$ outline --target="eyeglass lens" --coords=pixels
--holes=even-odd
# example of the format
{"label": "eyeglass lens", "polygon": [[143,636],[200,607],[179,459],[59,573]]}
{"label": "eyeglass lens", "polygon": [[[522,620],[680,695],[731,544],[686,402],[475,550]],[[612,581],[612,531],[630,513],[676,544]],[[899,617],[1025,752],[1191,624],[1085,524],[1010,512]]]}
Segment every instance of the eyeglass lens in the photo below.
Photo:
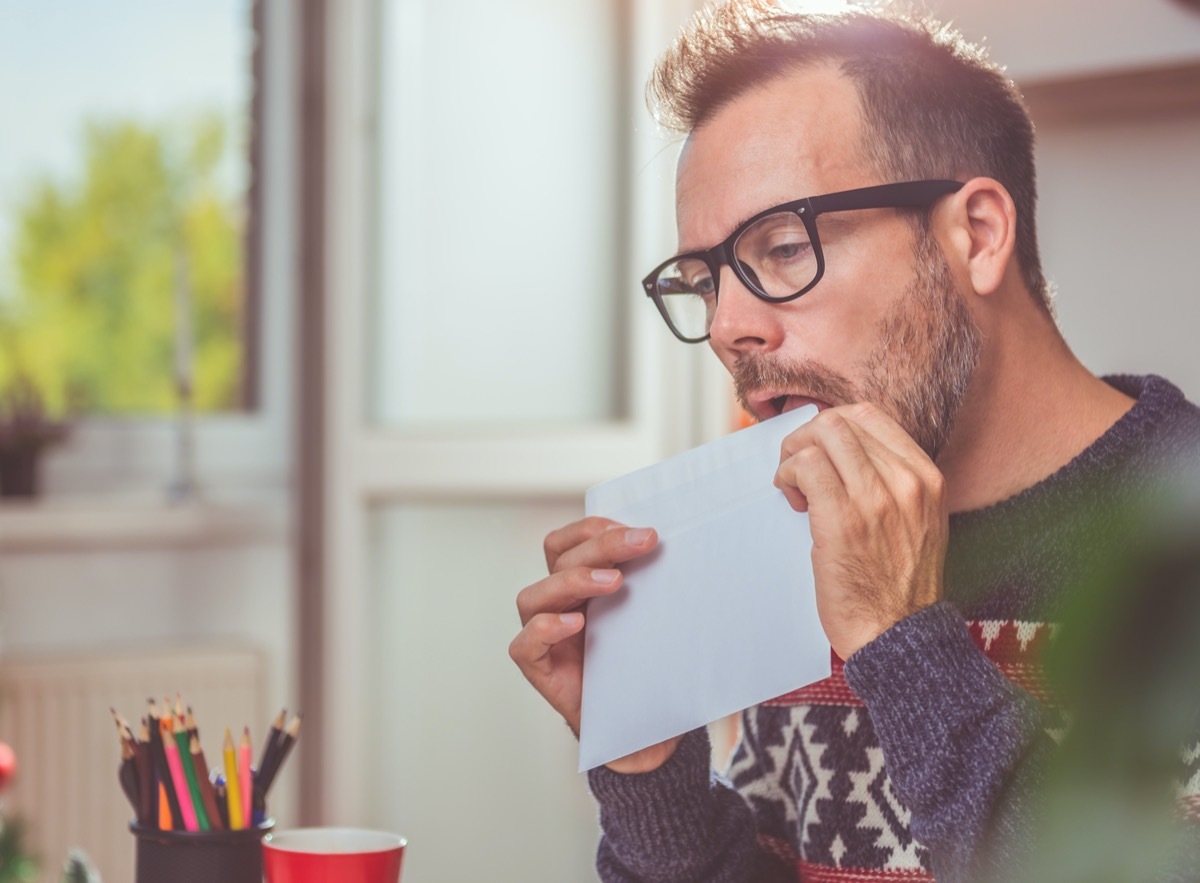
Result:
{"label": "eyeglass lens", "polygon": [[[818,269],[815,251],[806,227],[796,212],[777,212],[761,219],[745,230],[734,243],[734,258],[738,263],[739,275],[756,293],[769,299],[786,299],[807,287],[816,277]],[[715,314],[717,283],[707,262],[698,258],[685,258],[667,265],[658,273],[657,288],[668,316],[676,331],[687,339],[699,339],[708,334]]]}

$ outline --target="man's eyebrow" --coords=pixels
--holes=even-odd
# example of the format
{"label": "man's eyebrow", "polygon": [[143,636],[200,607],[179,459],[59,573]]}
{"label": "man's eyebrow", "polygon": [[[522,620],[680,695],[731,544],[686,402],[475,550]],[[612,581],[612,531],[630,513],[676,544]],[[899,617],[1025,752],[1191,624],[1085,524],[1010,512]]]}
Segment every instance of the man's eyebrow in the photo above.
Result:
{"label": "man's eyebrow", "polygon": [[721,239],[709,246],[697,248],[682,248],[680,245],[677,255],[696,253],[706,251],[725,241],[736,230],[753,218],[765,212],[769,212],[774,209],[797,202],[803,201],[806,197],[803,197],[769,205],[752,211],[736,222]]}
{"label": "man's eyebrow", "polygon": [[683,248],[682,245],[676,253],[681,255],[706,251],[727,240],[732,233],[752,218],[761,213],[765,209],[759,209],[751,212],[739,220],[729,228],[728,232],[718,240],[710,245],[697,248]]}

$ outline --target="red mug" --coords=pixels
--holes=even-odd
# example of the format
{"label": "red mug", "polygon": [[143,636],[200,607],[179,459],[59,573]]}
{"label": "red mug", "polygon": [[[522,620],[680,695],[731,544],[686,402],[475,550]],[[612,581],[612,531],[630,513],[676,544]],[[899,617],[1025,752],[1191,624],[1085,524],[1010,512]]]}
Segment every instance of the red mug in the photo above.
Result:
{"label": "red mug", "polygon": [[305,828],[273,832],[263,839],[264,869],[267,883],[399,883],[401,868],[406,839],[387,832],[351,828]]}

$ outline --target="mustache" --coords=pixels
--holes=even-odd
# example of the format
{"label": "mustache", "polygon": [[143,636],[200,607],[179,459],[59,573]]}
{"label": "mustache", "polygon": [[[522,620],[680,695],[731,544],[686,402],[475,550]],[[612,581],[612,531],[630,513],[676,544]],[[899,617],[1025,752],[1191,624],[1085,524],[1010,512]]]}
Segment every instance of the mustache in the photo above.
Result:
{"label": "mustache", "polygon": [[739,358],[731,371],[737,397],[743,408],[750,412],[749,398],[755,393],[763,390],[795,392],[834,405],[842,405],[858,401],[861,397],[852,383],[843,375],[819,363],[808,361],[793,364],[777,356],[749,353]]}

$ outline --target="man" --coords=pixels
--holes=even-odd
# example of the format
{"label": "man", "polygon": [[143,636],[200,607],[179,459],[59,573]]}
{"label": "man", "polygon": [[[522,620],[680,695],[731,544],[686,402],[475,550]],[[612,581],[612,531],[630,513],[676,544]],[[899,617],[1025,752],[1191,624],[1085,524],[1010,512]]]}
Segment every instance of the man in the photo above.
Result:
{"label": "man", "polygon": [[[1075,359],[1053,321],[1036,242],[1032,124],[1015,88],[978,50],[941,25],[861,10],[834,16],[787,14],[762,0],[730,4],[699,15],[660,62],[649,87],[661,120],[687,134],[676,177],[680,253],[647,276],[645,288],[678,338],[708,343],[734,378],[742,404],[761,420],[811,401],[821,413],[785,440],[775,482],[797,511],[809,512],[818,609],[835,657],[833,677],[747,712],[727,783],[710,777],[707,735],[701,730],[633,754],[589,774],[604,830],[597,864],[604,881],[668,881],[1100,879],[1035,860],[1064,819],[1086,819],[1087,806],[1058,814],[1053,782],[1096,782],[1099,768],[1118,782],[1177,788],[1178,808],[1196,810],[1200,771],[1159,764],[1151,777],[1089,761],[1113,746],[1089,734],[1122,733],[1120,750],[1146,742],[1147,720],[1120,726],[1108,692],[1076,691],[1066,723],[1053,688],[1083,683],[1067,654],[1055,685],[1041,675],[1053,628],[1081,598],[1106,629],[1130,622],[1128,597],[1153,598],[1160,617],[1200,594],[1112,587],[1110,549],[1133,552],[1149,502],[1200,441],[1200,411],[1159,377],[1096,378]],[[585,602],[621,586],[620,566],[655,547],[654,530],[590,518],[552,532],[544,543],[550,575],[519,593],[520,630],[509,651],[531,683],[578,733]],[[1076,729],[1085,731],[1072,774],[1056,762]],[[1127,790],[1097,788],[1093,807],[1126,807]],[[1155,640],[1126,642],[1140,666],[1153,670]],[[1095,856],[1107,856],[1095,827]]]}

